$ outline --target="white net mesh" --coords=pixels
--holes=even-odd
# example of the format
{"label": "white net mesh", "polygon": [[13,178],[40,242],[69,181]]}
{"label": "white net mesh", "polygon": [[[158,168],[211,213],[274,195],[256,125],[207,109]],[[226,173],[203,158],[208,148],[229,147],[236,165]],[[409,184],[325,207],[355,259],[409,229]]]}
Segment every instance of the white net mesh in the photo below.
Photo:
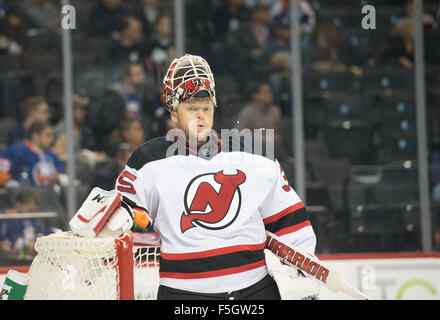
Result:
{"label": "white net mesh", "polygon": [[159,285],[159,258],[160,246],[142,247],[135,246],[134,284],[135,300],[155,300],[157,296],[157,292]]}
{"label": "white net mesh", "polygon": [[[61,300],[112,300],[121,298],[119,290],[118,257],[114,238],[95,238],[91,239],[79,237],[70,232],[59,232],[42,238],[38,238],[35,247],[37,254],[30,268],[28,288],[24,299],[33,300]],[[159,281],[158,268],[159,263],[158,258],[160,250],[160,246],[144,246],[134,245],[133,249],[134,271],[135,299],[156,299],[158,285]]]}

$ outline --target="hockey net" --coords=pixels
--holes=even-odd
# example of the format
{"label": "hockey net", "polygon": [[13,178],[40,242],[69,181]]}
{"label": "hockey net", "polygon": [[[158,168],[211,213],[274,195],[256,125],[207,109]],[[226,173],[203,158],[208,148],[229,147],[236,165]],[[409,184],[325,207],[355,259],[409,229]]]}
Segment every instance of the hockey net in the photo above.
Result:
{"label": "hockey net", "polygon": [[25,297],[26,300],[110,300],[127,299],[150,300],[156,299],[159,282],[159,272],[158,274],[160,246],[157,235],[149,233],[141,234],[125,234],[118,238],[86,238],[78,236],[71,232],[59,232],[44,237],[38,238],[35,245],[36,254],[29,271],[29,282]]}

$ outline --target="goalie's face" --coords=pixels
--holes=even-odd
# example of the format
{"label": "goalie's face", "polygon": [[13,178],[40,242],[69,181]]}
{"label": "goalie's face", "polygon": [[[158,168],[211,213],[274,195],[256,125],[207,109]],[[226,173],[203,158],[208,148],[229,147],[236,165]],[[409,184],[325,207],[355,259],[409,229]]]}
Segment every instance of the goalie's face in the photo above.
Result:
{"label": "goalie's face", "polygon": [[187,139],[190,140],[197,141],[197,145],[200,146],[206,142],[213,126],[214,114],[214,106],[210,97],[201,98],[193,97],[180,103],[176,111],[170,112],[171,120],[179,129],[183,130]]}

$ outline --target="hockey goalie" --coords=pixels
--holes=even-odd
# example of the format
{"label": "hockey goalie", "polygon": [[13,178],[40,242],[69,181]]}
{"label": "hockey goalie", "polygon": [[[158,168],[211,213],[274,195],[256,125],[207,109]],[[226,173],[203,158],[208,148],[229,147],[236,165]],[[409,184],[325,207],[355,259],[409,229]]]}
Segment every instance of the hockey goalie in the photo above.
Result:
{"label": "hockey goalie", "polygon": [[305,207],[289,183],[278,161],[260,153],[242,139],[220,137],[213,129],[214,113],[217,106],[214,77],[206,60],[199,56],[187,54],[173,60],[163,80],[162,101],[176,129],[169,131],[166,136],[149,140],[136,149],[117,179],[114,190],[108,191],[94,188],[70,223],[71,230],[85,237],[115,237],[128,231],[154,231],[160,236],[161,242],[158,299],[241,299],[318,299],[319,282],[303,277],[298,269],[281,263],[284,258],[274,259],[274,251],[265,250],[269,232],[309,254],[314,255],[316,238]]}

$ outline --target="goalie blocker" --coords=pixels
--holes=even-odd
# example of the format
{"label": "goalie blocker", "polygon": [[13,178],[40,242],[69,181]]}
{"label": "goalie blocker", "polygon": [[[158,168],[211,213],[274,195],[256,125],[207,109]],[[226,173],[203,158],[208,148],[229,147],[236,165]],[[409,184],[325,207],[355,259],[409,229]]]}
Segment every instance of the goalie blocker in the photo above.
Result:
{"label": "goalie blocker", "polygon": [[331,290],[335,292],[344,292],[357,299],[370,300],[370,298],[347,282],[342,277],[339,272],[326,266],[315,256],[301,251],[289,244],[285,242],[273,233],[266,231],[267,239],[266,248],[276,255],[283,263],[302,271],[306,277],[312,277],[316,279],[326,286]]}
{"label": "goalie blocker", "polygon": [[138,205],[133,201],[126,197],[116,190],[107,191],[97,187],[94,187],[79,209],[69,223],[72,231],[82,236],[91,238],[94,237],[117,237],[126,232],[143,232],[150,224],[152,220],[150,215],[146,209]]}

